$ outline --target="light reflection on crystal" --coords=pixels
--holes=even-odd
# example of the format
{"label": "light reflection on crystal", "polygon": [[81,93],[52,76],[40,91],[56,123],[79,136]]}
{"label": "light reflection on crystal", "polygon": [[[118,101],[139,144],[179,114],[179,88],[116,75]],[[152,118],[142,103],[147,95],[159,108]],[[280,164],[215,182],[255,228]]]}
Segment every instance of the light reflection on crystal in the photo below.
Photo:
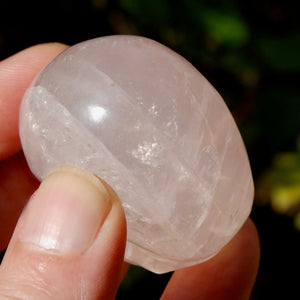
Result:
{"label": "light reflection on crystal", "polygon": [[107,114],[106,110],[102,107],[100,106],[96,106],[92,105],[94,106],[88,106],[87,108],[90,119],[91,117],[91,122],[100,123],[104,120]]}

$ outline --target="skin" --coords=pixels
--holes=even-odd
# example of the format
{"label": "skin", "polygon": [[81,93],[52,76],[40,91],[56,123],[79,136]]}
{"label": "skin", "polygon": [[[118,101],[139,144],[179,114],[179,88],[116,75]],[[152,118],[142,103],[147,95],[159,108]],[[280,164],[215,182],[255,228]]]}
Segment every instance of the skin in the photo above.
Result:
{"label": "skin", "polygon": [[[126,224],[123,210],[117,196],[111,188],[104,183],[112,202],[112,207],[105,221],[106,230],[102,230],[94,243],[82,255],[72,256],[65,255],[59,256],[27,246],[19,242],[18,235],[21,226],[17,226],[12,238],[13,232],[24,206],[34,191],[38,188],[39,184],[29,170],[23,155],[18,134],[18,111],[23,94],[38,72],[67,46],[60,44],[54,43],[35,46],[27,49],[8,58],[0,63],[0,209],[0,251],[10,246],[0,267],[0,299],[76,299],[81,297],[85,299],[114,299],[119,284],[126,272],[128,265],[123,260],[126,238]],[[257,274],[260,254],[258,234],[252,221],[248,219],[242,228],[229,244],[214,257],[205,263],[187,268],[175,271],[161,297],[162,300],[193,299],[232,299],[249,299]],[[82,275],[79,279],[78,273]]]}

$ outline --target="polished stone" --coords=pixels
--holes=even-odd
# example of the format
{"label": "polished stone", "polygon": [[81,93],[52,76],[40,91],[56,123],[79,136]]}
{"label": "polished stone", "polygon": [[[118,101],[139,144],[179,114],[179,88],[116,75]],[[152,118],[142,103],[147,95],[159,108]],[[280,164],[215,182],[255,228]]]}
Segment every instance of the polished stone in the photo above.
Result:
{"label": "polished stone", "polygon": [[74,164],[93,172],[110,184],[119,195],[126,213],[128,236],[125,259],[129,262],[140,265],[154,272],[161,273],[203,262],[217,253],[235,234],[241,227],[250,213],[253,199],[253,182],[248,159],[241,136],[233,119],[222,98],[206,79],[185,59],[163,45],[145,38],[130,36],[112,36],[87,41],[69,48],[55,59],[40,73],[24,96],[20,113],[20,135],[26,158],[33,173],[40,179],[53,167],[62,164]]}

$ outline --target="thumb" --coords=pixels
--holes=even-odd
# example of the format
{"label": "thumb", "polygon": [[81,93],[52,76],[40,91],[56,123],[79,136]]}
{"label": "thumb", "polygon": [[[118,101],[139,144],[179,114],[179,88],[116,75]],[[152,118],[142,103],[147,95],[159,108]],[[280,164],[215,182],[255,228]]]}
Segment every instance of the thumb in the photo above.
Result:
{"label": "thumb", "polygon": [[122,266],[126,239],[126,227],[124,213],[119,200],[110,187],[88,172],[73,166],[61,166],[52,170],[45,178],[38,189],[34,194],[23,212],[19,220],[0,268],[0,299],[114,299],[120,280],[120,274]]}

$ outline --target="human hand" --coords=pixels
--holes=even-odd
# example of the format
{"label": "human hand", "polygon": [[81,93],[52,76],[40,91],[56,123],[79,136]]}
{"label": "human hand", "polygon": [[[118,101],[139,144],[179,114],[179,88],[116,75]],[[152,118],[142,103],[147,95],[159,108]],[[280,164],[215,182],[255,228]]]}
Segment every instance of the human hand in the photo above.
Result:
{"label": "human hand", "polygon": [[[60,44],[44,44],[27,49],[5,60],[0,63],[0,239],[0,250],[8,248],[0,268],[0,299],[114,299],[119,284],[128,267],[123,261],[126,238],[126,223],[122,207],[117,196],[109,186],[86,171],[70,166],[60,167],[52,171],[42,183],[20,216],[21,211],[32,193],[36,190],[39,184],[30,172],[23,156],[18,135],[18,115],[20,102],[25,91],[37,73],[52,59],[67,47]],[[259,243],[255,225],[248,219],[244,226],[229,244],[217,255],[205,263],[176,271],[171,278],[161,298],[165,300],[189,299],[248,299],[256,277],[259,260]]]}

